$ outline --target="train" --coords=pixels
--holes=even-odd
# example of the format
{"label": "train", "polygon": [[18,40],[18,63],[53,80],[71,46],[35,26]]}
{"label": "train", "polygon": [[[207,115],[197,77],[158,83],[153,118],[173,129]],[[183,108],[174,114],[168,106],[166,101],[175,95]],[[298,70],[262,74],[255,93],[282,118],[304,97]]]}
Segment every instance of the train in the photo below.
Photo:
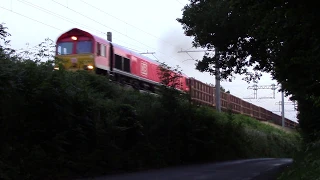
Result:
{"label": "train", "polygon": [[[272,123],[279,126],[282,126],[282,118],[281,116],[270,111],[262,107],[255,105],[244,100],[229,93],[225,92],[220,92],[221,110],[226,112],[230,111],[235,114],[243,114],[261,121]],[[192,103],[198,105],[202,105],[211,107],[215,108],[215,97],[214,93],[215,91],[215,87],[209,84],[204,83],[194,78],[189,78],[189,91]],[[285,118],[284,122],[284,126],[288,128],[295,129],[298,125],[298,123],[287,118]]]}
{"label": "train", "polygon": [[[158,87],[162,85],[158,72],[160,63],[158,62],[113,42],[111,39],[106,40],[82,29],[77,28],[73,28],[59,35],[56,41],[56,52],[55,57],[63,61],[59,66],[55,66],[56,71],[62,66],[65,70],[72,71],[83,70],[102,75],[108,75],[114,81],[131,85],[134,89],[144,90],[152,92],[156,92]],[[270,111],[243,100],[229,93],[221,92],[221,110],[246,115],[261,121],[269,122],[281,126],[282,122],[282,117]],[[215,94],[214,96],[215,87],[202,82],[192,77],[188,77],[185,73],[179,76],[177,90],[190,94],[191,102],[194,104],[208,106],[215,108]],[[298,126],[297,122],[285,118],[285,127],[294,128]]]}

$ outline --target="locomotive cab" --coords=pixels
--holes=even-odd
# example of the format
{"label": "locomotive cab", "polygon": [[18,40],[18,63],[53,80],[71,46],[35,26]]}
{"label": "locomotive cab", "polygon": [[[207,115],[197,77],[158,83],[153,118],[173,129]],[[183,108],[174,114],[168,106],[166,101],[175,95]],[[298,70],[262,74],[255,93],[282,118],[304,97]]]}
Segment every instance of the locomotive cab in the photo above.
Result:
{"label": "locomotive cab", "polygon": [[[95,40],[93,36],[86,32],[79,29],[74,28],[63,34],[58,37],[56,44],[57,44],[56,49],[56,58],[60,61],[59,63],[67,70],[75,71],[76,70],[86,70],[91,71],[95,68],[94,60]],[[56,70],[59,69],[58,63],[55,67]]]}

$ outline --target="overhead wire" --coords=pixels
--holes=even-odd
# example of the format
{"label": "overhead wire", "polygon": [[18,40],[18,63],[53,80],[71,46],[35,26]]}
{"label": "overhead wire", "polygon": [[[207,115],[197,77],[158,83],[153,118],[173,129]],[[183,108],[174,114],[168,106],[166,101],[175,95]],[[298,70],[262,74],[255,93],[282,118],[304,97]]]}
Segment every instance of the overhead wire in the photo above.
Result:
{"label": "overhead wire", "polygon": [[[40,10],[44,12],[52,15],[59,18],[72,23],[75,24],[79,24],[79,25],[95,31],[100,33],[105,34],[105,33],[98,30],[92,28],[88,26],[78,22],[65,17],[51,11],[34,4],[30,2],[22,0],[18,0],[18,1],[34,8]],[[47,26],[60,31],[65,31],[61,29],[49,24],[44,23],[38,20],[31,18],[27,16],[4,7],[1,7],[1,8],[24,17],[30,19],[39,23]],[[131,50],[135,51],[139,51],[138,50],[131,48],[123,46],[124,47]],[[80,13],[79,14],[86,17],[90,19],[92,19]],[[132,44],[130,44],[126,42],[126,44],[130,45]],[[144,46],[151,47],[147,45],[146,45]],[[159,59],[154,56],[157,60]],[[62,4],[58,3],[59,4],[63,6]],[[67,7],[68,9],[73,10],[71,9]],[[142,42],[138,41],[136,42],[140,42],[140,43]],[[139,49],[142,47],[138,47]],[[165,54],[161,52],[163,54],[166,56]],[[58,2],[53,1],[56,3]],[[79,12],[75,11],[76,12],[78,13]]]}
{"label": "overhead wire", "polygon": [[144,31],[144,30],[129,23],[117,17],[112,15],[109,13],[108,13],[105,11],[97,7],[92,5],[89,3],[83,0],[79,0],[81,1],[87,5],[101,12],[118,20],[132,27],[141,31],[141,32],[145,32],[144,33],[149,35],[161,41],[174,47],[172,44],[152,34],[146,31]]}
{"label": "overhead wire", "polygon": [[[97,32],[102,34],[106,34],[105,33],[99,30],[93,28],[86,25],[73,20],[66,17],[60,15],[44,8],[27,1],[23,0],[17,0],[20,1],[22,3],[23,3],[36,9],[40,10],[44,12],[52,15],[59,18],[74,24],[76,24],[86,28]],[[128,43],[128,45],[133,46],[135,45],[133,45]],[[142,47],[138,47],[139,49]],[[135,47],[137,47],[136,45]]]}
{"label": "overhead wire", "polygon": [[[54,2],[78,14],[97,23],[114,31],[122,35],[127,37],[128,38],[137,42],[145,46],[146,47],[150,48],[154,50],[158,50],[154,48],[139,41],[121,32],[116,30],[116,29],[110,27],[96,20],[81,13],[64,5],[54,0],[51,0]],[[161,53],[165,55],[164,53],[160,52]]]}
{"label": "overhead wire", "polygon": [[54,0],[50,0],[52,1],[59,5],[68,9],[80,15],[97,23],[114,31],[119,33],[120,34],[128,38],[145,46],[146,47],[150,48],[161,54],[170,59],[176,60],[178,63],[179,61],[172,57],[167,55],[164,53],[150,46],[143,43],[142,42],[135,39],[123,33],[116,30],[115,29],[108,26],[96,20],[81,13],[62,4]]}
{"label": "overhead wire", "polygon": [[183,4],[178,0],[176,0],[179,4],[183,5],[185,4]]}
{"label": "overhead wire", "polygon": [[60,32],[64,30],[57,28],[53,26],[42,22],[35,19],[29,17],[22,14],[6,8],[1,6],[0,8],[4,9],[11,12],[24,17],[31,20],[35,21],[39,23],[50,27],[59,31]]}
{"label": "overhead wire", "polygon": [[[21,0],[17,0],[19,1],[26,4],[30,6],[33,6],[34,8],[42,10],[42,11],[47,13],[51,13],[51,15],[53,15],[57,17],[65,20],[75,24],[75,23],[82,24],[75,21],[73,21],[67,18],[62,17],[55,13],[51,11],[45,9],[33,4],[33,3],[28,2]],[[40,21],[35,19],[22,14],[14,11],[11,9],[10,9],[0,6],[0,8],[1,8],[8,11],[21,16],[23,17],[31,20],[41,24],[44,25],[45,25],[59,31],[59,32],[63,31],[65,31],[61,29],[46,23]],[[138,51],[138,50],[131,48],[127,47],[123,47],[134,51]],[[21,51],[23,49],[20,49],[17,51]],[[84,26],[87,26],[85,25],[81,24]],[[97,31],[99,32],[100,31],[96,30]],[[156,58],[155,55],[154,57]]]}

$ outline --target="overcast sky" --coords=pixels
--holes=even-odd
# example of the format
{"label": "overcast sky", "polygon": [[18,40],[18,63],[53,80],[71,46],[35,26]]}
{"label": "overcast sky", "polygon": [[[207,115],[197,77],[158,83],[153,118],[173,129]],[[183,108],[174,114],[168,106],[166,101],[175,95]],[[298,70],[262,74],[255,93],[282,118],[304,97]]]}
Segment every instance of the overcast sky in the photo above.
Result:
{"label": "overcast sky", "polygon": [[[106,33],[110,31],[113,33],[113,42],[129,48],[139,53],[146,52],[155,52],[154,56],[148,55],[152,59],[156,58],[161,61],[173,66],[179,65],[185,74],[207,83],[215,84],[214,77],[207,73],[201,73],[195,69],[195,61],[191,59],[201,59],[204,54],[203,52],[195,52],[189,53],[191,57],[185,53],[177,53],[181,50],[197,50],[191,47],[192,38],[185,36],[181,25],[175,19],[181,17],[183,6],[188,3],[188,0],[134,0],[118,0],[114,1],[106,0],[1,0],[0,9],[0,14],[1,20],[9,30],[12,36],[10,38],[12,47],[16,49],[25,48],[28,42],[32,47],[42,42],[45,38],[49,38],[55,41],[60,34],[73,28],[79,28],[90,32],[98,36],[106,38]],[[273,97],[273,91],[269,89],[258,89],[258,99],[246,99],[247,98],[253,97],[253,89],[246,89],[254,84],[249,84],[242,80],[242,76],[237,76],[233,82],[221,82],[221,85],[232,94],[254,104],[263,107],[280,115],[281,114],[278,103],[281,101],[281,93],[276,90],[276,99],[259,99],[262,97]],[[296,121],[296,112],[287,97],[285,97],[285,116],[290,119]],[[277,82],[271,80],[271,76],[265,73],[257,85],[270,85]]]}

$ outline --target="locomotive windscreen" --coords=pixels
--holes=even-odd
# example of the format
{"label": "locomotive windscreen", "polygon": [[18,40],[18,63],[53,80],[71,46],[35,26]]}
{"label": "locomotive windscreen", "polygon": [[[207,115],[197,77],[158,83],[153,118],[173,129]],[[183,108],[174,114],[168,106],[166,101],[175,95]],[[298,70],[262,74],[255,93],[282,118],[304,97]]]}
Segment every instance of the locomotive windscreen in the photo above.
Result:
{"label": "locomotive windscreen", "polygon": [[78,41],[77,44],[76,49],[76,53],[78,54],[91,53],[92,51],[92,41]]}
{"label": "locomotive windscreen", "polygon": [[[92,45],[92,41],[74,41],[72,42],[61,42],[57,44],[57,54],[60,55],[77,54],[81,54],[92,53],[93,50]],[[76,51],[74,54],[73,49],[74,45],[76,47]]]}
{"label": "locomotive windscreen", "polygon": [[72,54],[73,46],[73,42],[60,42],[62,43],[58,43],[57,54],[59,55],[63,55]]}

